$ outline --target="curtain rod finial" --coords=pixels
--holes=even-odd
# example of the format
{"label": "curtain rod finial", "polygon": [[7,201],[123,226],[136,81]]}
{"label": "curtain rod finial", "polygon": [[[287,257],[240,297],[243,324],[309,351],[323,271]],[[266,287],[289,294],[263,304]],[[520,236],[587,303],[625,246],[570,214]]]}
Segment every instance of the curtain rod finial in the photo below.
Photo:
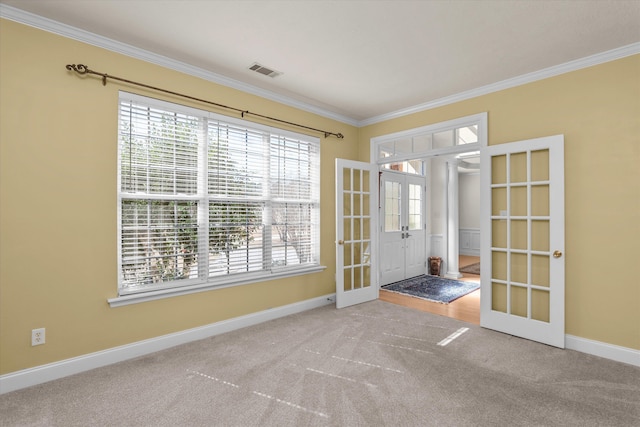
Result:
{"label": "curtain rod finial", "polygon": [[85,74],[89,72],[90,71],[88,67],[88,66],[81,64],[68,64],[67,66],[66,64],[66,69],[70,71],[74,71],[80,74]]}
{"label": "curtain rod finial", "polygon": [[324,132],[324,137],[327,138],[331,136],[335,136],[338,139],[343,139],[344,137],[344,135],[340,133],[326,132]]}

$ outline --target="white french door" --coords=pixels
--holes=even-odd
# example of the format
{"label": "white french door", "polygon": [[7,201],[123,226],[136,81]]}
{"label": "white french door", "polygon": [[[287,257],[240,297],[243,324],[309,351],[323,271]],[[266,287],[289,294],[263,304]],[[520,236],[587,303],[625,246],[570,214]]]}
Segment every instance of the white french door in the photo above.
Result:
{"label": "white french door", "polygon": [[377,243],[376,225],[377,203],[377,171],[375,165],[342,159],[336,159],[336,307],[341,308],[368,301],[377,299],[379,292],[377,281],[377,275],[374,271],[376,254],[374,249]]}
{"label": "white french door", "polygon": [[562,348],[565,344],[564,291],[565,272],[564,257],[564,140],[562,135],[491,146],[481,151],[481,326]]}
{"label": "white french door", "polygon": [[425,178],[421,176],[383,171],[380,182],[381,223],[380,242],[380,286],[426,273],[426,253],[425,186]]}

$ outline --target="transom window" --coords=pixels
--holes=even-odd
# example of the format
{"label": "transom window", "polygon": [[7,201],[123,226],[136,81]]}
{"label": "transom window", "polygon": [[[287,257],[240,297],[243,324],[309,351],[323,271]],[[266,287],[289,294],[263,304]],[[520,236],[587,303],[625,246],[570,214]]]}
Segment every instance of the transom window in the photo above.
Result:
{"label": "transom window", "polygon": [[262,126],[249,122],[216,115],[212,113],[122,92],[119,104],[118,205],[119,295],[156,291],[163,289],[207,284],[218,286],[273,278],[275,274],[299,274],[319,265],[319,139],[308,136]]}
{"label": "transom window", "polygon": [[426,170],[424,159],[435,156],[458,155],[479,150],[482,146],[486,146],[487,134],[487,113],[478,114],[383,136],[372,139],[371,152],[371,159],[377,163],[382,168],[411,174],[426,175]]}

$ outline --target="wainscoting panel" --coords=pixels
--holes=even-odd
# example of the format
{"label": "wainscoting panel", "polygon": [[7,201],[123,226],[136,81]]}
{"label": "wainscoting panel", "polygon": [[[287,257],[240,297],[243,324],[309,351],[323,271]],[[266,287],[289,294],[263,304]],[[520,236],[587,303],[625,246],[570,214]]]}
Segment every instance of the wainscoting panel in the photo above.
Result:
{"label": "wainscoting panel", "polygon": [[459,253],[462,255],[476,256],[480,256],[480,229],[460,228],[459,231]]}

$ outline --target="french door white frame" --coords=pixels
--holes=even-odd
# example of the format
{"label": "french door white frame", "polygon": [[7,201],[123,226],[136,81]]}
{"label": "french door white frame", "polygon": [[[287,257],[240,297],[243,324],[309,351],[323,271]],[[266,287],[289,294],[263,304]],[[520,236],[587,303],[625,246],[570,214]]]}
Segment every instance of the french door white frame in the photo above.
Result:
{"label": "french door white frame", "polygon": [[336,159],[335,166],[336,217],[336,308],[342,308],[377,299],[379,295],[377,238],[378,176],[376,168],[373,164],[343,159]]}
{"label": "french door white frame", "polygon": [[[565,325],[564,196],[564,139],[563,134],[547,137],[491,146],[481,152],[482,161],[481,176],[481,326],[561,348],[565,348]],[[549,166],[546,178],[533,177],[533,153],[548,153],[545,167]],[[495,157],[497,170],[504,170],[502,180],[496,183],[492,180]],[[517,167],[511,168],[511,155],[527,159]],[[536,300],[536,308],[541,309],[544,315],[534,313],[534,293],[539,297],[544,294],[545,298]],[[533,222],[546,225],[534,231]],[[535,208],[546,203],[546,209]],[[534,202],[535,189],[543,190],[538,192]],[[498,159],[505,162],[498,167]],[[511,178],[513,174],[521,175],[515,179]],[[534,269],[533,257],[538,261]],[[525,308],[517,307],[524,302]],[[515,223],[519,223],[516,234]],[[517,290],[518,298],[514,296]]]}

